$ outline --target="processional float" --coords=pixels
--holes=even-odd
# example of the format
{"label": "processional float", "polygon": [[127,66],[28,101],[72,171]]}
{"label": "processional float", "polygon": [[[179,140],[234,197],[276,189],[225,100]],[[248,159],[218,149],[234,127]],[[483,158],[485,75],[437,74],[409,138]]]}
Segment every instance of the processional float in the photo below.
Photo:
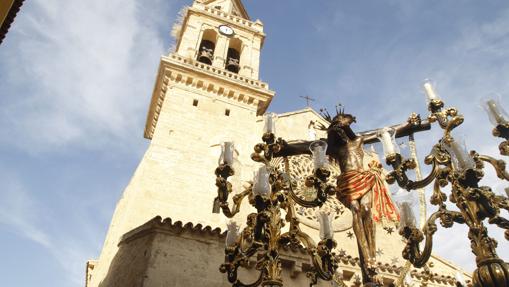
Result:
{"label": "processional float", "polygon": [[[352,225],[357,241],[361,269],[365,286],[381,286],[376,264],[375,222],[383,220],[399,222],[400,233],[407,241],[401,256],[417,268],[425,266],[431,255],[433,244],[433,236],[437,229],[436,221],[448,229],[455,223],[468,225],[472,251],[476,257],[477,269],[473,272],[473,287],[509,287],[509,265],[497,256],[497,242],[489,236],[484,221],[505,229],[505,239],[509,241],[509,221],[499,214],[502,209],[509,211],[508,197],[495,194],[490,187],[479,185],[485,164],[491,165],[500,179],[509,181],[509,174],[505,169],[505,162],[473,151],[467,152],[462,140],[452,135],[453,130],[464,122],[464,118],[456,108],[445,108],[444,102],[437,96],[430,82],[426,81],[423,86],[428,99],[429,116],[424,120],[414,112],[405,123],[362,133],[354,133],[350,126],[357,120],[353,115],[345,113],[343,108],[336,106],[336,116],[331,116],[326,110],[321,113],[329,125],[320,127],[327,132],[327,137],[318,141],[290,143],[275,135],[275,114],[264,114],[263,143],[256,144],[251,159],[260,164],[252,183],[243,191],[233,196],[231,209],[228,200],[233,188],[228,178],[234,175],[234,142],[223,142],[219,168],[215,169],[217,193],[214,204],[214,212],[222,211],[226,217],[231,218],[240,211],[241,203],[245,198],[257,211],[247,216],[245,227],[241,232],[239,224],[230,221],[226,238],[225,261],[220,267],[220,271],[226,274],[233,286],[283,286],[280,252],[284,247],[305,247],[313,267],[307,275],[311,285],[317,284],[318,280],[332,281],[339,286],[345,286],[337,272],[339,261],[334,249],[342,244],[333,239],[332,217],[331,211],[324,208],[320,209],[317,215],[320,226],[320,241],[315,243],[309,235],[302,231],[296,208],[311,208],[322,207],[330,197],[335,197],[351,210],[353,220]],[[444,132],[425,159],[425,163],[431,167],[430,173],[423,178],[410,179],[407,173],[419,166],[415,158],[406,159],[401,155],[395,138],[408,136],[413,139],[413,133],[428,130],[435,122]],[[402,203],[398,212],[382,180],[411,192],[432,185],[433,191],[429,202],[439,208],[419,228],[408,204]],[[286,170],[270,164],[274,158],[294,156],[311,153],[313,162],[313,172],[304,179],[303,185],[313,190],[316,195],[311,199],[303,198],[296,193],[297,179]],[[494,135],[506,139],[498,146],[502,155],[509,156],[509,117],[496,100],[490,99],[483,102],[491,121],[495,124]],[[381,163],[374,161],[366,168],[363,164],[363,145],[379,141],[382,143],[386,162],[393,169],[387,175],[383,176]],[[253,255],[257,258],[256,268],[259,272],[258,279],[250,283],[243,283],[238,277],[238,268],[247,266]],[[339,166],[341,172],[335,179],[335,184],[330,183],[331,172],[329,164]],[[449,210],[446,205],[447,200],[455,205],[458,210]],[[443,190],[450,187],[447,195]]]}

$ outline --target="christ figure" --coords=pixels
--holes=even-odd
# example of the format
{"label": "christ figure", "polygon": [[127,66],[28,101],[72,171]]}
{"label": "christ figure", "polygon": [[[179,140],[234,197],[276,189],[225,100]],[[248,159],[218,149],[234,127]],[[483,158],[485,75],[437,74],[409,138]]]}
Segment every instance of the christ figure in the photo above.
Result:
{"label": "christ figure", "polygon": [[[329,121],[330,126],[321,128],[327,131],[327,154],[340,166],[341,174],[337,177],[336,194],[338,200],[351,210],[353,217],[352,227],[356,236],[364,283],[377,284],[375,268],[376,262],[375,222],[399,222],[399,214],[384,183],[382,172],[382,165],[376,160],[368,164],[368,168],[364,168],[364,154],[363,145],[377,141],[376,130],[358,134],[354,133],[350,126],[357,121],[355,117],[342,111],[338,111],[336,116],[332,118],[328,113],[323,116]],[[286,145],[277,156],[287,156],[308,153],[309,142],[300,142]],[[420,130],[429,129],[429,124],[414,124],[406,123],[394,127],[398,136],[404,136]]]}

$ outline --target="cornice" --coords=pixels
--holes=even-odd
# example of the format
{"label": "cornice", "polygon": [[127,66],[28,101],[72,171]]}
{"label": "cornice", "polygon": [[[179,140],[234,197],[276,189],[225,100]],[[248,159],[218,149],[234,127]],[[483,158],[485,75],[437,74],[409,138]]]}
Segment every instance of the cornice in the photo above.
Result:
{"label": "cornice", "polygon": [[193,7],[188,7],[188,13],[202,14],[212,18],[221,20],[237,28],[244,29],[248,30],[263,37],[263,39],[266,35],[263,31],[263,24],[259,21],[254,22],[246,19],[229,14],[221,10],[206,6],[200,7]]}
{"label": "cornice", "polygon": [[190,222],[184,224],[183,222],[179,221],[173,222],[171,218],[164,218],[163,220],[161,216],[157,216],[144,224],[128,232],[121,237],[119,244],[123,244],[150,234],[159,232],[160,233],[166,233],[179,234],[185,231],[198,234],[201,236],[206,235],[217,238],[221,239],[226,237],[226,231],[223,231],[219,228],[213,228],[209,226],[204,226],[201,224],[194,224]]}
{"label": "cornice", "polygon": [[14,0],[5,18],[1,24],[0,22],[0,44],[1,44],[7,33],[16,16],[20,9],[23,4],[24,0]]}
{"label": "cornice", "polygon": [[189,86],[199,90],[201,89],[216,96],[235,101],[244,105],[253,107],[259,116],[265,112],[276,92],[270,90],[267,83],[248,78],[231,72],[190,59],[182,57],[176,54],[171,54],[167,57],[162,57],[159,68],[158,74],[149,109],[146,122],[144,135],[146,139],[151,139],[154,133],[163,103],[168,89],[173,86]]}

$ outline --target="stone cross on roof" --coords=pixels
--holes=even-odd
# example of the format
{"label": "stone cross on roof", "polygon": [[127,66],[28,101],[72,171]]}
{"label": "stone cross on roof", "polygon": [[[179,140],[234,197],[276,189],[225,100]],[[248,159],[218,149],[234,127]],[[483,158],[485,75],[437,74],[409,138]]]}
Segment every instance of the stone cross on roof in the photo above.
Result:
{"label": "stone cross on roof", "polygon": [[302,98],[306,100],[306,106],[308,107],[310,106],[310,102],[315,101],[315,99],[310,97],[307,95],[305,96],[300,96],[300,98]]}

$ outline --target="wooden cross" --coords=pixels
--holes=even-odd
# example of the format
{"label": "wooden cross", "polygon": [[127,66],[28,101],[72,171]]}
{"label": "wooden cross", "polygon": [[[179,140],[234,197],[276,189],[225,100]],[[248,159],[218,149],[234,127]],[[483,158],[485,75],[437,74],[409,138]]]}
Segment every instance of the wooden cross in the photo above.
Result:
{"label": "wooden cross", "polygon": [[311,106],[310,105],[310,102],[313,101],[315,101],[315,99],[310,97],[306,95],[307,96],[299,96],[307,101],[306,102],[307,107]]}

